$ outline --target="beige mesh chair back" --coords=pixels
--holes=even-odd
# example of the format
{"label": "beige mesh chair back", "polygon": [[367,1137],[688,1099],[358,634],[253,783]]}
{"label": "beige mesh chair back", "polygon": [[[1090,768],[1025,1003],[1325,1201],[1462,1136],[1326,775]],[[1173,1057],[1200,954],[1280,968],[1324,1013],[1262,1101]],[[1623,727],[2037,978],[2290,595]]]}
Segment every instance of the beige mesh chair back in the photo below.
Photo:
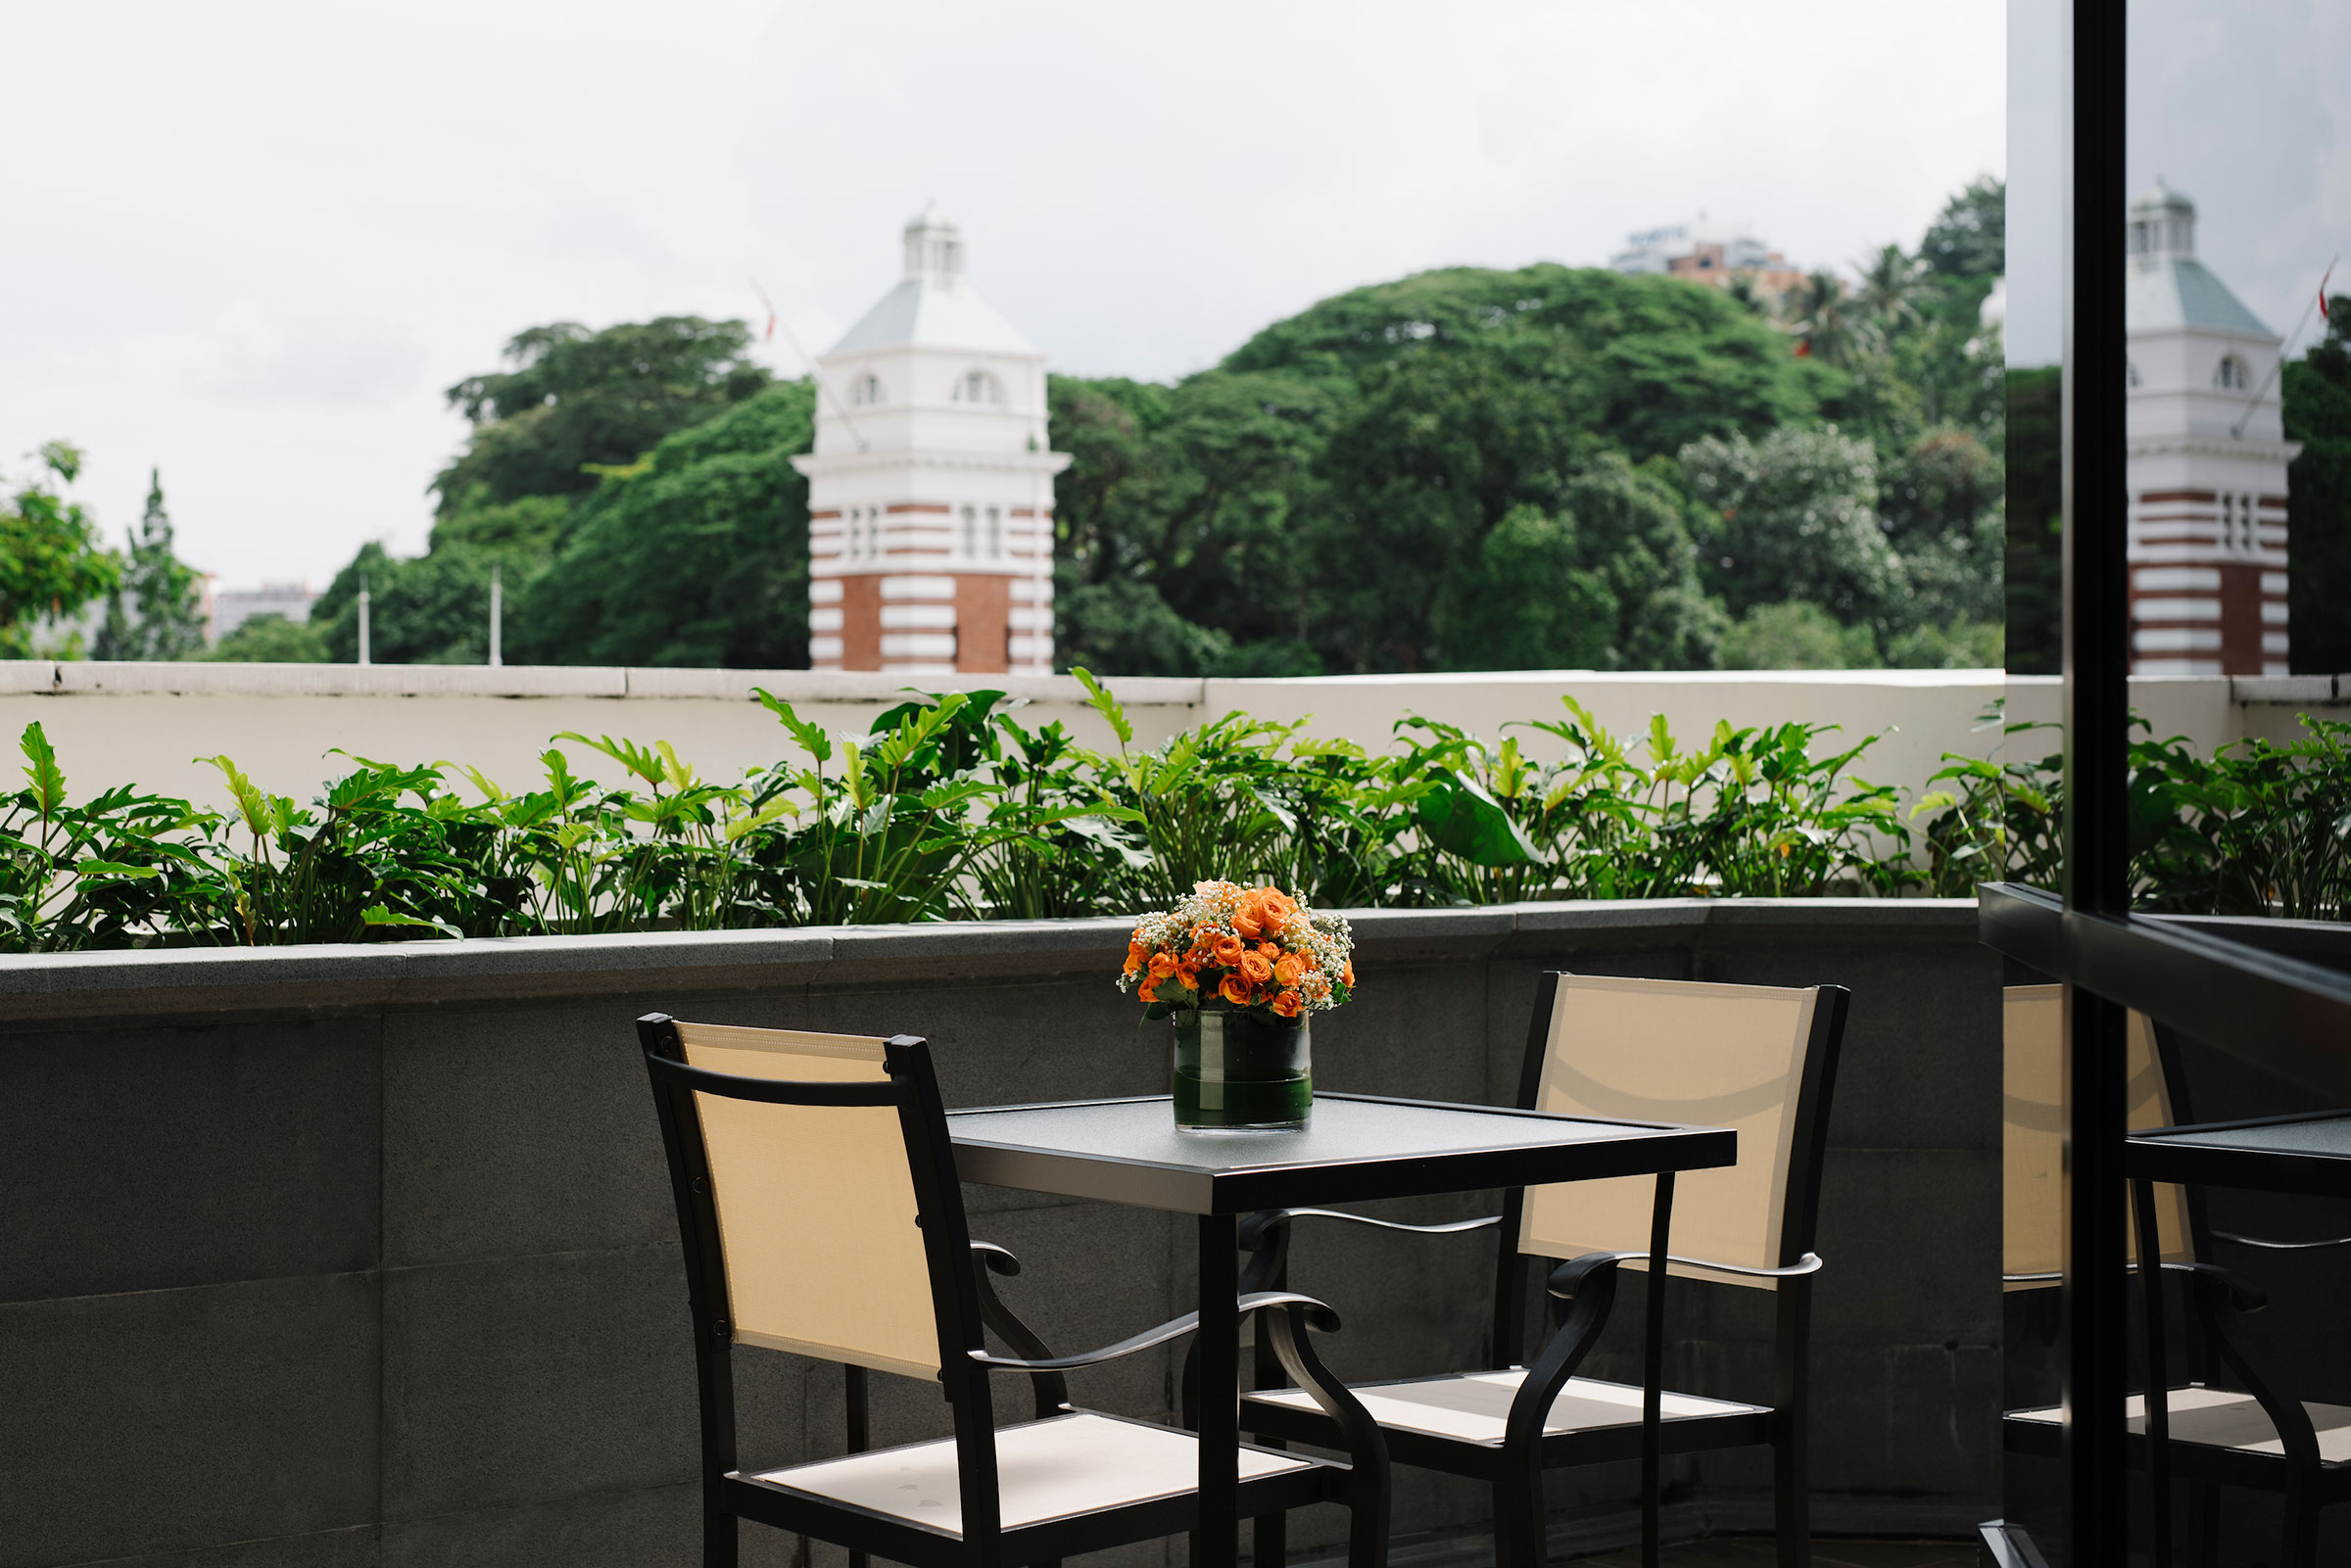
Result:
{"label": "beige mesh chair back", "polygon": [[[1821,1098],[1828,1065],[1812,1050],[1822,1022],[1823,990],[1561,974],[1557,987],[1529,1102],[1536,1110],[1592,1117],[1684,1122],[1734,1128],[1740,1144],[1735,1166],[1685,1173],[1676,1180],[1672,1212],[1675,1271],[1773,1290],[1811,1252],[1819,1142],[1825,1118],[1805,1095],[1807,1069],[1816,1069],[1813,1102]],[[1524,1196],[1517,1245],[1527,1253],[1563,1259],[1595,1252],[1647,1250],[1655,1178],[1636,1177],[1531,1189]]]}
{"label": "beige mesh chair back", "polygon": [[[728,1315],[736,1341],[909,1376],[935,1378],[939,1368],[938,1331],[904,1137],[894,1108],[766,1104],[697,1093],[695,1099],[710,1171],[729,1295]],[[883,1039],[678,1022],[675,1026],[689,1066],[734,1076],[810,1082],[888,1083]]]}
{"label": "beige mesh chair back", "polygon": [[[2010,1291],[2047,1288],[2063,1276],[2062,1192],[2065,987],[2057,983],[2008,987],[2003,994],[2003,1288]],[[2129,1079],[2128,1125],[2133,1131],[2175,1124],[2172,1102],[2151,1020],[2135,1011],[2128,1019]],[[2186,1194],[2181,1187],[2161,1183],[2154,1188],[2159,1240],[2165,1261],[2192,1260],[2195,1250]],[[2137,1261],[2136,1232],[2127,1217],[2129,1259]]]}
{"label": "beige mesh chair back", "polygon": [[[1192,1432],[1073,1407],[1063,1372],[1149,1351],[1193,1330],[1189,1315],[1095,1351],[1055,1357],[985,1280],[1021,1272],[1011,1254],[969,1238],[948,1127],[926,1042],[692,1023],[653,1014],[637,1022],[668,1160],[686,1264],[700,1405],[705,1568],[736,1568],[742,1519],[846,1546],[851,1568],[865,1568],[868,1554],[916,1568],[1014,1568],[1181,1532],[1196,1520],[1202,1454]],[[1349,1568],[1383,1568],[1387,1528],[1386,1461],[1377,1427],[1306,1345],[1308,1330],[1337,1328],[1329,1307],[1293,1292],[1260,1292],[1239,1303],[1283,1365],[1349,1431],[1347,1463],[1259,1449],[1236,1454],[1234,1512],[1259,1515],[1318,1501],[1343,1501],[1350,1510]],[[746,1471],[738,1465],[732,1356],[741,1345],[833,1360],[842,1366],[847,1455]],[[908,1376],[943,1393],[954,1435],[876,1449],[867,1442],[866,1384],[870,1371]],[[1028,1377],[1036,1418],[996,1429],[989,1373]],[[990,1353],[984,1326],[1016,1354]]]}
{"label": "beige mesh chair back", "polygon": [[[1494,1490],[1495,1558],[1505,1568],[1542,1568],[1548,1557],[1544,1471],[1638,1461],[1644,1552],[1657,1549],[1663,1454],[1769,1446],[1781,1568],[1808,1563],[1808,1343],[1813,1243],[1830,1101],[1849,995],[1842,987],[1781,988],[1550,974],[1541,975],[1531,1013],[1518,1103],[1524,1109],[1590,1118],[1725,1126],[1737,1131],[1737,1163],[1728,1167],[1511,1191],[1498,1218],[1420,1227],[1331,1211],[1292,1210],[1277,1217],[1317,1215],[1412,1231],[1498,1228],[1493,1335],[1487,1368],[1362,1385],[1356,1390],[1382,1424],[1397,1461],[1487,1481]],[[1579,1368],[1608,1322],[1618,1267],[1646,1267],[1660,1250],[1670,1274],[1727,1280],[1775,1292],[1772,1403],[1764,1404],[1663,1387],[1667,1278],[1653,1273],[1644,1291],[1640,1386],[1580,1375]],[[1293,1392],[1251,1395],[1250,1429],[1307,1443],[1327,1441],[1327,1429]],[[1525,1312],[1533,1258],[1563,1260],[1545,1270],[1552,1325],[1538,1354],[1527,1356]],[[1277,1262],[1288,1225],[1260,1229],[1275,1242],[1262,1257]]]}

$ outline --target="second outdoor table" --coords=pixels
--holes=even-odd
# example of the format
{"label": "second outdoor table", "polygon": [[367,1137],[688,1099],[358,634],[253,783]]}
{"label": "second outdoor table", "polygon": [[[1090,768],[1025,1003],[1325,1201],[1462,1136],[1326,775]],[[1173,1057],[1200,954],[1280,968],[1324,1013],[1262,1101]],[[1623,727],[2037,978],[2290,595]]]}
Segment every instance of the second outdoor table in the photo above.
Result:
{"label": "second outdoor table", "polygon": [[1231,1568],[1237,1557],[1238,1223],[1245,1214],[1266,1210],[1474,1191],[1726,1166],[1736,1163],[1736,1134],[1724,1129],[1570,1117],[1517,1110],[1321,1093],[1309,1127],[1299,1131],[1204,1134],[1176,1131],[1169,1098],[1158,1096],[949,1112],[959,1176],[964,1181],[1198,1215],[1200,1406],[1200,1524],[1194,1568]]}

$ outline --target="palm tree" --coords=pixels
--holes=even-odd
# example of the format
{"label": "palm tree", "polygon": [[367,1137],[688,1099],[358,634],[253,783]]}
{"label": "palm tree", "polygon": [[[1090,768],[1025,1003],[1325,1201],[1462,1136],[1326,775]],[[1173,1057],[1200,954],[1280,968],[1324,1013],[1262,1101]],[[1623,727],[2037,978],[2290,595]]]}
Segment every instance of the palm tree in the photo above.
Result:
{"label": "palm tree", "polygon": [[1788,293],[1786,304],[1791,319],[1790,329],[1799,338],[1799,352],[1836,366],[1847,366],[1865,347],[1863,328],[1843,280],[1829,270],[1812,272]]}
{"label": "palm tree", "polygon": [[1894,244],[1887,244],[1873,256],[1859,260],[1854,263],[1859,282],[1853,298],[1865,330],[1881,346],[1923,319],[1920,307],[1930,290],[1926,267]]}

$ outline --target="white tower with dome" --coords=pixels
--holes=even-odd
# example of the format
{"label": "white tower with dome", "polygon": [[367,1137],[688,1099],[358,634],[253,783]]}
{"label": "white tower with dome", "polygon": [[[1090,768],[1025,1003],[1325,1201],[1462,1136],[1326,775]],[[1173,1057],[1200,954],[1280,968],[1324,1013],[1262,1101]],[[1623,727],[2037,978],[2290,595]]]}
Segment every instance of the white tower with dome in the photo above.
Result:
{"label": "white tower with dome", "polygon": [[810,652],[814,669],[882,670],[911,676],[1050,670],[1052,654],[1052,479],[1072,458],[1049,451],[1044,355],[979,297],[965,277],[960,228],[933,207],[906,224],[903,278],[817,361],[818,399],[813,451],[792,460],[810,482]]}
{"label": "white tower with dome", "polygon": [[2279,384],[2281,341],[2195,258],[2195,205],[2160,180],[2133,205],[2129,217],[2125,286],[2132,669],[2139,675],[2258,675],[2287,672],[2287,469],[2300,445],[2283,440]]}

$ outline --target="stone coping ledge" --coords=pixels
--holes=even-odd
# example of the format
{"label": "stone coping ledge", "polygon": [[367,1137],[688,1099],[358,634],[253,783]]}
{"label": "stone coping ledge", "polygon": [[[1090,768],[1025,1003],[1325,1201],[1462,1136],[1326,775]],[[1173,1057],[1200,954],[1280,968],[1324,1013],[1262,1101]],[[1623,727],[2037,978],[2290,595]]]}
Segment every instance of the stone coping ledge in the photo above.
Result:
{"label": "stone coping ledge", "polygon": [[[1107,980],[1132,926],[1130,917],[294,946],[123,951],[0,957],[0,1032],[149,1020],[203,1022],[669,992],[687,996],[822,986],[855,988],[989,981],[1099,970]],[[1873,938],[1977,940],[1974,899],[1693,899],[1552,902],[1455,909],[1347,911],[1360,948],[1390,963],[1557,952],[1565,940],[1605,950],[1637,939],[1738,941],[1743,935],[1817,929],[1847,943]]]}
{"label": "stone coping ledge", "polygon": [[[0,695],[105,696],[122,695],[572,698],[755,701],[759,687],[794,702],[895,703],[911,688],[935,690],[1000,689],[1031,700],[1085,703],[1087,694],[1075,677],[1023,675],[909,677],[874,672],[571,666],[474,666],[100,661],[0,660]],[[1120,678],[1115,690],[1125,706],[1198,705],[1205,683],[1185,678]]]}
{"label": "stone coping ledge", "polygon": [[[1028,675],[903,677],[873,672],[570,666],[472,666],[69,661],[0,659],[0,695],[104,696],[109,695],[440,696],[751,701],[761,686],[794,702],[893,702],[910,684],[936,690],[995,689],[1032,700],[1084,703],[1086,693],[1073,677]],[[1388,688],[1442,689],[1466,687],[1533,688],[1826,687],[1908,689],[2056,688],[2061,678],[2010,675],[1998,670],[1731,671],[1617,671],[1551,670],[1222,679],[1108,676],[1122,703],[1133,708],[1165,705],[1246,709],[1254,692]],[[2351,705],[2351,674],[2249,677],[2139,677],[2137,685],[2227,683],[2232,702],[2313,706]]]}

